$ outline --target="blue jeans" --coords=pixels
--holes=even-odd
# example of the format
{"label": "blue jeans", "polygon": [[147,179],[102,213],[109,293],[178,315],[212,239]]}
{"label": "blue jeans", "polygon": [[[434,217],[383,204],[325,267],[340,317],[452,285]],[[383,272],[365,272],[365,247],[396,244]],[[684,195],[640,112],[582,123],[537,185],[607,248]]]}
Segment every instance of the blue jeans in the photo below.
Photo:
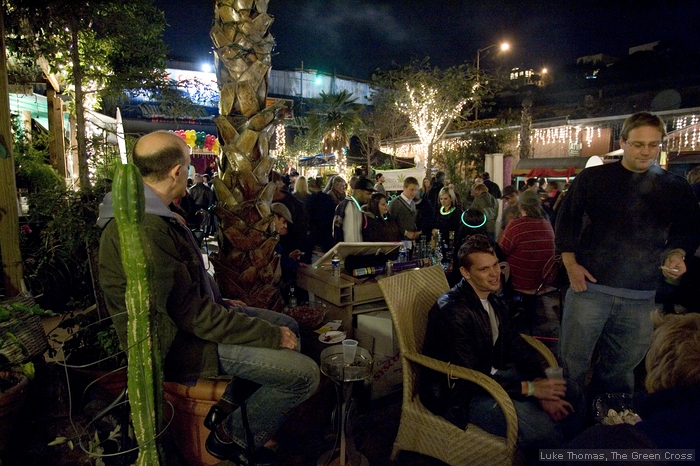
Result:
{"label": "blue jeans", "polygon": [[621,392],[632,393],[634,389],[634,369],[644,358],[651,342],[653,326],[649,316],[655,307],[654,299],[631,299],[618,297],[592,290],[576,293],[569,289],[567,293],[563,313],[560,345],[561,359],[572,381],[583,387],[594,350],[597,344],[600,360],[594,364],[591,386],[595,392]]}
{"label": "blue jeans", "polygon": [[[320,378],[318,365],[311,359],[297,351],[226,344],[218,344],[220,372],[256,382],[262,385],[247,401],[248,417],[257,448],[263,445],[281,426],[294,408],[309,397],[317,388]],[[248,315],[261,318],[279,326],[287,326],[299,335],[299,328],[295,320],[285,315],[268,310],[252,308],[241,308]],[[246,445],[240,410],[236,409],[225,421],[224,428],[242,448]],[[230,402],[227,386],[222,399]]]}
{"label": "blue jeans", "polygon": [[[552,420],[547,413],[543,411],[536,399],[530,398],[523,401],[513,400],[518,420],[518,447],[523,449],[538,448],[558,448],[581,432],[585,417],[585,400],[579,387],[571,381],[567,381],[566,401],[572,404],[575,411],[558,423]],[[506,429],[505,418],[501,409],[493,398],[489,396],[474,396],[471,401],[469,407],[468,421],[488,432],[502,437],[506,435]]]}

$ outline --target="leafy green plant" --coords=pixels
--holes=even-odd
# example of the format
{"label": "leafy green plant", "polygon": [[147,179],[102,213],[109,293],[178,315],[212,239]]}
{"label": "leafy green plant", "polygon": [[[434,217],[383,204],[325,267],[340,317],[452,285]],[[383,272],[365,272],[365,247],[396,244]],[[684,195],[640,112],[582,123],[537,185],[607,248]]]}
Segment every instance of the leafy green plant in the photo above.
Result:
{"label": "leafy green plant", "polygon": [[15,136],[13,144],[13,155],[15,159],[15,175],[17,188],[32,193],[42,189],[53,189],[64,185],[63,181],[56,171],[49,165],[49,157],[48,146],[50,142],[50,136],[44,132],[37,132],[30,138],[19,124],[18,119],[13,119],[13,132]]}
{"label": "leafy green plant", "polygon": [[29,195],[29,214],[27,218],[27,227],[21,237],[21,250],[24,263],[24,274],[28,289],[35,296],[44,295],[37,299],[44,306],[61,312],[73,308],[84,308],[95,302],[95,286],[92,273],[94,269],[94,255],[99,244],[100,230],[96,224],[100,202],[108,188],[103,186],[81,188],[78,192],[60,186],[44,188]]}

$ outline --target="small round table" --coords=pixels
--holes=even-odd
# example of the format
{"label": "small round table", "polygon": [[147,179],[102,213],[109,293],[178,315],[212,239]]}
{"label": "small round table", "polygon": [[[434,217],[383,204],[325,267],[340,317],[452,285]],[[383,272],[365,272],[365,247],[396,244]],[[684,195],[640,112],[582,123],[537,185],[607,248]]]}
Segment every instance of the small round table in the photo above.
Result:
{"label": "small round table", "polygon": [[320,358],[320,368],[322,373],[330,378],[335,383],[338,402],[334,414],[336,419],[341,421],[336,423],[338,427],[336,441],[334,448],[322,454],[317,461],[317,466],[332,466],[336,465],[343,466],[370,466],[367,458],[356,450],[351,437],[347,432],[347,410],[352,396],[352,382],[363,380],[371,376],[372,362],[371,354],[365,348],[357,347],[355,358],[352,363],[344,363],[342,345],[334,345],[322,351]]}

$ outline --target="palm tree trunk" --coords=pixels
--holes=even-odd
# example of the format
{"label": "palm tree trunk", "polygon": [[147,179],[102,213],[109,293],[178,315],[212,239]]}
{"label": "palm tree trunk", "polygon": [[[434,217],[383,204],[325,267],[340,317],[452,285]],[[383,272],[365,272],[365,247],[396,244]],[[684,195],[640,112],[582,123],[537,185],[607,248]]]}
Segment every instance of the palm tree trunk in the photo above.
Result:
{"label": "palm tree trunk", "polygon": [[215,269],[215,276],[224,296],[241,300],[252,306],[281,311],[284,305],[279,292],[281,273],[280,256],[273,250],[279,238],[269,232],[272,219],[270,206],[276,185],[268,180],[273,161],[269,154],[269,142],[274,130],[277,107],[265,108],[268,91],[272,49],[275,41],[268,30],[273,20],[267,13],[267,0],[239,0],[234,2],[215,0],[215,22],[210,34],[214,44],[218,86],[220,90],[220,115],[216,120],[221,148],[219,164],[222,176],[213,178],[216,194],[221,203],[214,210],[219,222],[218,237],[219,253],[211,256]]}

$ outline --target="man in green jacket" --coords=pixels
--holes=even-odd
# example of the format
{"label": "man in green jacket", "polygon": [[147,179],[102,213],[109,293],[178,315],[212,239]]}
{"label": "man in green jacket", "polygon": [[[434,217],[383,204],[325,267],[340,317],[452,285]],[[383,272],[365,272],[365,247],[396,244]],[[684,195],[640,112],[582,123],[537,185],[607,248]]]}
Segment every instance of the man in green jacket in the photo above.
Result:
{"label": "man in green jacket", "polygon": [[[164,359],[165,379],[182,383],[192,383],[198,379],[226,374],[259,383],[261,387],[247,401],[251,429],[256,442],[256,464],[274,464],[274,454],[262,446],[282,424],[291,410],[314,392],[319,382],[319,370],[315,362],[297,351],[298,326],[292,318],[271,311],[246,307],[243,303],[222,300],[214,281],[206,271],[199,248],[182,218],[170,211],[169,206],[177,198],[185,195],[191,150],[180,137],[168,132],[155,132],[142,137],[134,147],[133,162],[139,169],[143,177],[146,202],[145,228],[146,250],[151,273],[151,297],[159,347]],[[111,194],[107,194],[100,208],[99,224],[103,229],[100,245],[100,281],[108,307],[123,346],[126,342],[125,274],[121,263],[119,237],[116,222],[111,221],[113,214]],[[206,448],[215,456],[245,464],[245,437],[240,410],[235,410],[211,433]]]}

